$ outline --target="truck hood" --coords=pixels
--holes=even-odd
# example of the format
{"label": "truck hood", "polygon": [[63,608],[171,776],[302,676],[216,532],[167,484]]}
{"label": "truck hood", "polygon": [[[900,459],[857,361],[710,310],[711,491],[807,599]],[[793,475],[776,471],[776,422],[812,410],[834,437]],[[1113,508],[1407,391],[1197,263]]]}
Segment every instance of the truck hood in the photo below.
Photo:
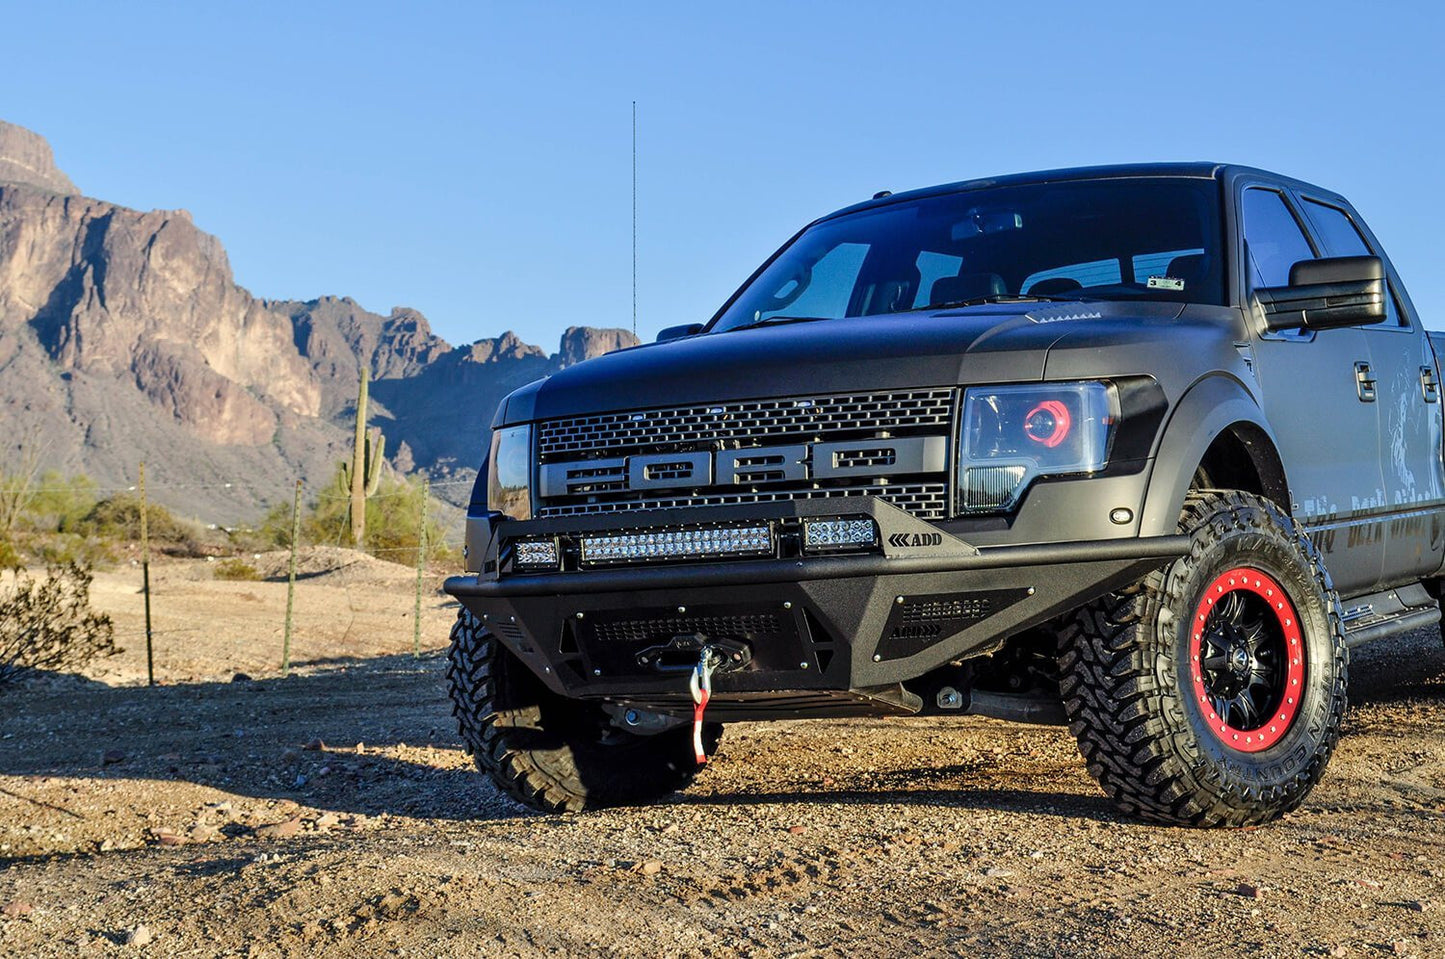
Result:
{"label": "truck hood", "polygon": [[622,410],[784,396],[828,394],[977,383],[1027,382],[1043,379],[1049,347],[1080,327],[1104,320],[1130,320],[1150,325],[1176,318],[1182,307],[1166,303],[1061,302],[993,304],[951,310],[788,323],[686,338],[619,351],[577,365],[515,391],[497,412],[499,424]]}

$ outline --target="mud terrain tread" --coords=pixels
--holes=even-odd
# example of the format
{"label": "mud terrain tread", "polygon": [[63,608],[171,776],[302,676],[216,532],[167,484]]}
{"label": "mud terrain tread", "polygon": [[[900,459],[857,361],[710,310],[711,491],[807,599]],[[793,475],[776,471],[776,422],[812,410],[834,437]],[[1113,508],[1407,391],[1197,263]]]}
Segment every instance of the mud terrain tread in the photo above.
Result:
{"label": "mud terrain tread", "polygon": [[[1265,822],[1297,807],[1319,779],[1338,740],[1344,710],[1348,660],[1338,600],[1315,547],[1291,519],[1270,502],[1243,492],[1209,490],[1189,496],[1179,526],[1194,536],[1190,554],[1134,586],[1087,605],[1065,622],[1059,633],[1061,689],[1071,728],[1090,773],[1123,811],[1154,823],[1202,827],[1241,826]],[[1176,628],[1170,610],[1184,608],[1190,599],[1182,594],[1189,573],[1210,546],[1232,533],[1284,538],[1293,544],[1327,602],[1333,652],[1340,664],[1330,696],[1331,707],[1322,745],[1288,783],[1267,791],[1243,789],[1225,779],[1192,745],[1185,716],[1147,631],[1159,616],[1161,635]]]}
{"label": "mud terrain tread", "polygon": [[[573,744],[548,751],[556,760],[544,768],[537,750],[520,743],[519,731],[544,728],[543,710],[537,696],[515,696],[517,680],[507,676],[507,651],[476,618],[463,609],[453,627],[447,667],[448,692],[463,743],[477,765],[510,797],[531,808],[550,813],[579,812],[585,809],[647,801],[686,787],[698,772],[690,761],[659,760],[667,752],[682,760],[690,758],[690,747],[680,748],[687,730],[668,731],[653,738],[658,748],[615,755],[615,765],[602,780],[585,783],[576,766],[566,761],[580,746]],[[705,747],[711,755],[720,739],[721,725],[709,723],[705,728]],[[526,677],[541,695],[565,702]]]}

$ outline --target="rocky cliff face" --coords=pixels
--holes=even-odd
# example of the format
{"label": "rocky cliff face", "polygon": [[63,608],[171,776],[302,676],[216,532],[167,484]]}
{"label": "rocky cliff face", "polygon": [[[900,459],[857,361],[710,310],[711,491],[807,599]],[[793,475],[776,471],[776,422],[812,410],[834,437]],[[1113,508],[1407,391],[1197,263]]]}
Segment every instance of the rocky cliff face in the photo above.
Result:
{"label": "rocky cliff face", "polygon": [[68,177],[56,167],[52,151],[47,141],[36,133],[0,120],[0,181],[30,185],[59,194],[75,194],[79,192]]}
{"label": "rocky cliff face", "polygon": [[[456,349],[433,334],[421,313],[399,306],[383,317],[346,298],[327,297],[306,302],[260,300],[236,284],[221,242],[198,229],[184,211],[136,211],[81,196],[54,164],[48,144],[31,132],[0,122],[0,407],[10,435],[2,442],[40,435],[51,466],[88,472],[104,484],[130,482],[139,459],[149,460],[148,473],[191,491],[171,497],[172,504],[218,519],[240,518],[267,500],[279,499],[295,476],[323,483],[349,440],[348,424],[360,369],[367,366],[380,407],[376,418],[411,465],[437,474],[468,470],[479,462],[486,419],[499,397],[517,385],[592,356],[637,343],[627,331],[570,328],[553,356],[509,333]],[[14,449],[0,447],[0,470]]]}

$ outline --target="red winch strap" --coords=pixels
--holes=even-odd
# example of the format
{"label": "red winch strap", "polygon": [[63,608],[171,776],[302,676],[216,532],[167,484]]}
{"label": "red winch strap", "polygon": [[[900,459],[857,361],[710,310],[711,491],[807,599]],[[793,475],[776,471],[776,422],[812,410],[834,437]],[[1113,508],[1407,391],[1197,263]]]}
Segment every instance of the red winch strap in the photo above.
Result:
{"label": "red winch strap", "polygon": [[705,765],[708,760],[703,741],[702,731],[705,711],[711,696],[711,674],[714,667],[710,650],[704,649],[695,668],[691,673],[689,685],[694,707],[693,730],[693,747],[697,766]]}

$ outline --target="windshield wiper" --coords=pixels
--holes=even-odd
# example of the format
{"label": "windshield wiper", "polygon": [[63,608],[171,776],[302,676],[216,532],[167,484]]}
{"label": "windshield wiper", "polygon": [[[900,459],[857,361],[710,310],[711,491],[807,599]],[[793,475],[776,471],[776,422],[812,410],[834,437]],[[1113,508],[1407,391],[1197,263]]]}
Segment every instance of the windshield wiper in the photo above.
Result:
{"label": "windshield wiper", "polygon": [[959,300],[931,303],[914,309],[908,312],[955,308],[993,303],[1036,302],[1080,302],[1084,297],[1050,294],[992,294]]}
{"label": "windshield wiper", "polygon": [[774,315],[732,328],[736,330],[745,329],[768,325],[821,321],[827,317]]}

